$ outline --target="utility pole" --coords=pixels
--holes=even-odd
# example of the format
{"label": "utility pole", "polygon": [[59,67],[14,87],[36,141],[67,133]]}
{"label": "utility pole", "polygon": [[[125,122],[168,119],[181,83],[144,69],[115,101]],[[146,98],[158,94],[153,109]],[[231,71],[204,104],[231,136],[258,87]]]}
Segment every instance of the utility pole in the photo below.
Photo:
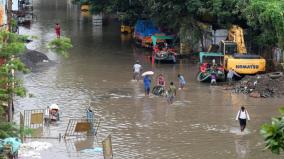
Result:
{"label": "utility pole", "polygon": [[12,8],[13,0],[7,0],[7,17],[8,31],[11,32],[12,30],[11,22],[12,20]]}
{"label": "utility pole", "polygon": [[[7,17],[8,31],[11,32],[12,30],[12,10],[13,0],[7,0]],[[9,94],[8,100],[7,102],[8,106],[7,110],[8,116],[8,122],[12,122],[13,118],[13,94]],[[14,70],[11,70],[11,75],[13,79],[14,76]],[[8,87],[13,87],[13,84],[12,84],[8,82]]]}

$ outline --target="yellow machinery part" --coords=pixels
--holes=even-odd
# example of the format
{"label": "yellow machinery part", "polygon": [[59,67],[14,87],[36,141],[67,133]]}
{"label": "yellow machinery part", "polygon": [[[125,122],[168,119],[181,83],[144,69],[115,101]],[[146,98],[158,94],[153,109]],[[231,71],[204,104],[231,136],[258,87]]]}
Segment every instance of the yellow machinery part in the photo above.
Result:
{"label": "yellow machinery part", "polygon": [[266,64],[266,60],[262,58],[258,59],[237,59],[230,56],[225,56],[225,68],[228,72],[229,69],[233,69],[239,74],[244,74],[248,75],[251,74],[256,74],[261,72],[265,72]]}
{"label": "yellow machinery part", "polygon": [[[231,55],[226,54],[224,58],[225,62],[225,68],[228,72],[229,69],[234,69],[237,73],[242,74],[247,74],[247,75],[251,74],[255,74],[263,72],[265,72],[266,64],[266,60],[263,58],[262,57],[254,59],[247,57],[246,59],[245,55],[243,58],[235,58]],[[244,39],[244,33],[242,28],[236,25],[232,25],[228,32],[228,35],[227,40],[230,41],[235,42],[237,50],[236,51],[240,54],[246,54],[247,52]]]}
{"label": "yellow machinery part", "polygon": [[89,5],[83,4],[85,5],[81,5],[81,11],[89,11]]}
{"label": "yellow machinery part", "polygon": [[244,36],[243,29],[240,27],[236,25],[232,25],[230,29],[229,28],[228,36],[229,37],[227,37],[229,41],[233,41],[236,42],[237,46],[237,52],[241,54],[247,53],[246,47],[245,45]]}
{"label": "yellow machinery part", "polygon": [[131,33],[132,31],[132,27],[125,25],[121,25],[121,32],[124,33]]}

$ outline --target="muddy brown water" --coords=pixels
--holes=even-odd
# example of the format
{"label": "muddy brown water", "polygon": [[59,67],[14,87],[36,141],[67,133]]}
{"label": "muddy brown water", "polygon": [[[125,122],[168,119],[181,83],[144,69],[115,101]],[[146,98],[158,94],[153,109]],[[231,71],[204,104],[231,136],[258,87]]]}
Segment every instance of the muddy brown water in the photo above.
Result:
{"label": "muddy brown water", "polygon": [[[30,29],[20,28],[20,33],[34,35],[39,38],[27,45],[30,48],[45,52],[55,63],[50,66],[36,68],[35,72],[22,76],[26,89],[35,97],[17,98],[16,105],[16,120],[19,112],[26,109],[43,108],[53,103],[57,103],[61,109],[61,121],[55,125],[51,125],[48,131],[48,136],[56,136],[60,133],[64,133],[69,119],[83,117],[90,101],[92,110],[103,119],[98,136],[99,142],[109,134],[112,135],[114,158],[121,159],[175,159],[232,159],[236,158],[257,159],[283,158],[283,156],[272,155],[269,151],[263,151],[264,145],[263,140],[259,133],[260,125],[269,121],[271,117],[278,114],[277,110],[284,102],[283,98],[255,99],[243,95],[239,95],[223,90],[218,86],[210,86],[196,81],[197,66],[184,60],[175,65],[167,64],[160,64],[153,66],[147,61],[147,51],[134,47],[130,41],[130,36],[120,34],[118,23],[112,22],[108,26],[100,27],[92,25],[92,16],[80,13],[78,6],[71,4],[69,0],[38,0],[34,2],[34,11],[37,17]],[[153,70],[156,74],[163,73],[168,81],[173,81],[177,84],[176,77],[178,73],[184,74],[187,84],[185,90],[180,90],[174,103],[170,106],[163,97],[144,97],[143,86],[142,82],[135,82],[131,81],[133,62],[137,59],[141,60],[144,70]],[[42,141],[53,143],[53,147],[41,153],[42,159],[58,158],[62,159],[73,158],[94,158],[92,154],[80,152],[88,145],[97,145],[93,140],[60,142],[53,139],[42,139]],[[70,37],[75,47],[71,50],[69,59],[62,58],[46,49],[46,42],[55,38],[54,25],[57,21],[61,26],[63,35]],[[239,133],[238,124],[234,119],[240,105],[245,105],[250,113],[251,119],[244,134]]]}

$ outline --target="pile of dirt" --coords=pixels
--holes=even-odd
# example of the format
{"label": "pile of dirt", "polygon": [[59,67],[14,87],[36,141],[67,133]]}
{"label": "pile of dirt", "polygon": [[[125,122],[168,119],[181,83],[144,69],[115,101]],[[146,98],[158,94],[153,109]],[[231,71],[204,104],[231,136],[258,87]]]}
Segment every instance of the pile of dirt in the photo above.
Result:
{"label": "pile of dirt", "polygon": [[231,89],[234,93],[240,93],[247,94],[251,97],[258,98],[263,98],[279,96],[283,96],[284,94],[284,77],[282,72],[274,72],[276,73],[271,73],[267,74],[252,76],[246,76],[241,80],[237,82],[231,87],[227,87],[227,89]]}
{"label": "pile of dirt", "polygon": [[48,57],[43,53],[33,50],[29,50],[27,49],[24,53],[19,56],[21,60],[29,69],[33,70],[34,67],[35,69],[36,64],[40,63],[41,62],[49,61]]}

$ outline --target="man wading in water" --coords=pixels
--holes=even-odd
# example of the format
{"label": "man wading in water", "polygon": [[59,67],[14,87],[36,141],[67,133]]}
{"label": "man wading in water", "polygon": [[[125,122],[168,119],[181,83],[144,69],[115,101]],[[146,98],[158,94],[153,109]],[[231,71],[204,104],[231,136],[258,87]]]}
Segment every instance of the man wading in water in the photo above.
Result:
{"label": "man wading in water", "polygon": [[55,26],[55,31],[57,38],[60,38],[61,33],[61,29],[59,24],[57,22]]}
{"label": "man wading in water", "polygon": [[147,74],[144,78],[143,82],[144,80],[144,82],[145,96],[149,96],[150,92],[151,81],[149,76]]}
{"label": "man wading in water", "polygon": [[137,60],[135,64],[133,66],[133,79],[139,81],[140,77],[140,73],[142,69],[142,67],[139,62],[139,60]]}
{"label": "man wading in water", "polygon": [[241,108],[242,109],[238,111],[236,118],[236,120],[239,120],[240,125],[240,129],[242,133],[243,132],[246,126],[246,120],[250,120],[250,119],[249,115],[247,111],[244,107],[243,105]]}
{"label": "man wading in water", "polygon": [[169,104],[172,104],[174,99],[176,96],[176,88],[173,82],[170,82],[170,85],[168,91],[168,95],[167,100]]}

